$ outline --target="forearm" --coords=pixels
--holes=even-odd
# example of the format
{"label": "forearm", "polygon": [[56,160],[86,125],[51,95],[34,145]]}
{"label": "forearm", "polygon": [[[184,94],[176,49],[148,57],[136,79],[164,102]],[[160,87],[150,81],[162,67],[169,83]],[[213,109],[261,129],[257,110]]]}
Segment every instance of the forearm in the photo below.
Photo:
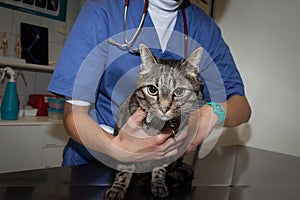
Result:
{"label": "forearm", "polygon": [[224,103],[222,103],[226,110],[226,116],[224,126],[227,127],[234,127],[246,122],[249,121],[251,114],[251,109],[246,97],[245,96],[235,95],[231,97]]}
{"label": "forearm", "polygon": [[110,141],[109,140],[109,136],[111,136],[103,130],[96,122],[87,115],[76,111],[68,114],[64,119],[64,123],[67,130],[70,136],[76,141],[90,148],[100,152],[106,153],[105,150],[106,152],[105,144]]}
{"label": "forearm", "polygon": [[[195,135],[195,137],[187,151],[188,152],[199,145],[210,134],[216,125],[219,119],[219,117],[213,110],[212,106],[202,106],[200,109],[192,113],[190,118],[189,127],[189,135]],[[251,109],[247,100],[245,96],[236,95],[229,98],[226,102],[222,103],[226,111],[226,116],[224,124],[225,127],[232,127],[237,126],[248,121],[251,115]]]}
{"label": "forearm", "polygon": [[110,143],[109,140],[111,136],[102,129],[88,114],[88,108],[83,108],[77,107],[69,104],[65,105],[64,124],[65,128],[72,139],[88,148],[107,154],[109,152],[108,148]]}

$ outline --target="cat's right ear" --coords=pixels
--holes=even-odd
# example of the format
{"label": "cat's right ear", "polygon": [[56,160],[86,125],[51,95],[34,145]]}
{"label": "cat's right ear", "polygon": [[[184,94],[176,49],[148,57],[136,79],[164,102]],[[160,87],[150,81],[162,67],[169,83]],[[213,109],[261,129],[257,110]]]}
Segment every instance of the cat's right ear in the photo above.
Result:
{"label": "cat's right ear", "polygon": [[141,58],[140,72],[142,73],[146,73],[150,72],[153,66],[157,64],[157,62],[151,52],[145,44],[141,43],[139,46],[139,50]]}

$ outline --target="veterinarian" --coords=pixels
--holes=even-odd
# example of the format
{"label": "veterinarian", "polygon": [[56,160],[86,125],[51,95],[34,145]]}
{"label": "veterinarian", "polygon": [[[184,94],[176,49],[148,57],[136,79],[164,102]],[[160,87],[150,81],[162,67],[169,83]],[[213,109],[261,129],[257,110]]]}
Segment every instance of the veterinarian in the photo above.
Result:
{"label": "veterinarian", "polygon": [[[71,137],[65,148],[63,158],[63,165],[77,165],[98,161],[102,162],[102,154],[119,161],[130,162],[139,162],[156,160],[189,152],[203,142],[216,126],[234,127],[248,121],[252,113],[245,94],[243,82],[227,45],[222,38],[220,30],[213,20],[200,9],[186,0],[87,0],[71,30],[53,74],[48,90],[53,93],[63,96],[67,99],[64,108],[64,126]],[[130,92],[134,92],[140,61],[138,49],[140,43],[146,44],[155,56],[166,59],[177,59],[185,57],[197,47],[202,46],[205,50],[200,66],[200,74],[204,84],[203,94],[208,103],[192,113],[189,128],[181,132],[176,138],[170,137],[173,133],[159,134],[150,137],[143,131],[141,124],[146,115],[142,109],[138,109],[121,129],[117,136],[112,136],[116,118],[118,107]],[[194,136],[182,153],[178,148],[190,134]]]}

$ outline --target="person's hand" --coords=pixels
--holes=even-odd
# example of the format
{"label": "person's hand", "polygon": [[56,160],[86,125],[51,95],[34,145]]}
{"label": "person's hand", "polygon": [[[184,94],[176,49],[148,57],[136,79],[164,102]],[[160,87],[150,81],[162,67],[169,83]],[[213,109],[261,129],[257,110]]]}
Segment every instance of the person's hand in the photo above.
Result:
{"label": "person's hand", "polygon": [[149,160],[157,160],[171,156],[177,155],[178,151],[178,147],[186,136],[186,132],[179,135],[175,137],[177,138],[171,137],[173,133],[170,129],[170,132],[159,133],[152,136],[150,136],[143,130],[142,126],[142,122],[146,115],[146,114],[142,109],[138,109],[129,119],[124,125],[121,129],[116,137],[111,138],[112,143],[111,150],[112,148],[111,156],[120,161],[131,162],[137,162]]}
{"label": "person's hand", "polygon": [[195,137],[190,140],[192,142],[189,146],[186,151],[186,154],[195,149],[198,145],[202,143],[207,136],[211,133],[217,122],[219,118],[213,111],[211,106],[202,106],[202,107],[195,111],[191,113],[189,121],[188,132],[188,136],[191,137]]}

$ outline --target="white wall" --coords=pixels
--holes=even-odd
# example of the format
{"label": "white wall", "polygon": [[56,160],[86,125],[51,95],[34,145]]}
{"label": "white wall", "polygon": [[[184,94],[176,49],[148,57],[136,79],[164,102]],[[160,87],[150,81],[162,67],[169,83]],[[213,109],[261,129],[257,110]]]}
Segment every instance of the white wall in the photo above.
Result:
{"label": "white wall", "polygon": [[300,107],[299,103],[300,95],[300,61],[300,0],[295,0],[217,0],[216,16],[215,17],[223,32],[223,36],[230,46],[245,83],[247,95],[253,110],[252,118],[249,123],[238,128],[225,130],[219,143],[226,144],[239,143],[245,145],[288,154],[300,156]]}

